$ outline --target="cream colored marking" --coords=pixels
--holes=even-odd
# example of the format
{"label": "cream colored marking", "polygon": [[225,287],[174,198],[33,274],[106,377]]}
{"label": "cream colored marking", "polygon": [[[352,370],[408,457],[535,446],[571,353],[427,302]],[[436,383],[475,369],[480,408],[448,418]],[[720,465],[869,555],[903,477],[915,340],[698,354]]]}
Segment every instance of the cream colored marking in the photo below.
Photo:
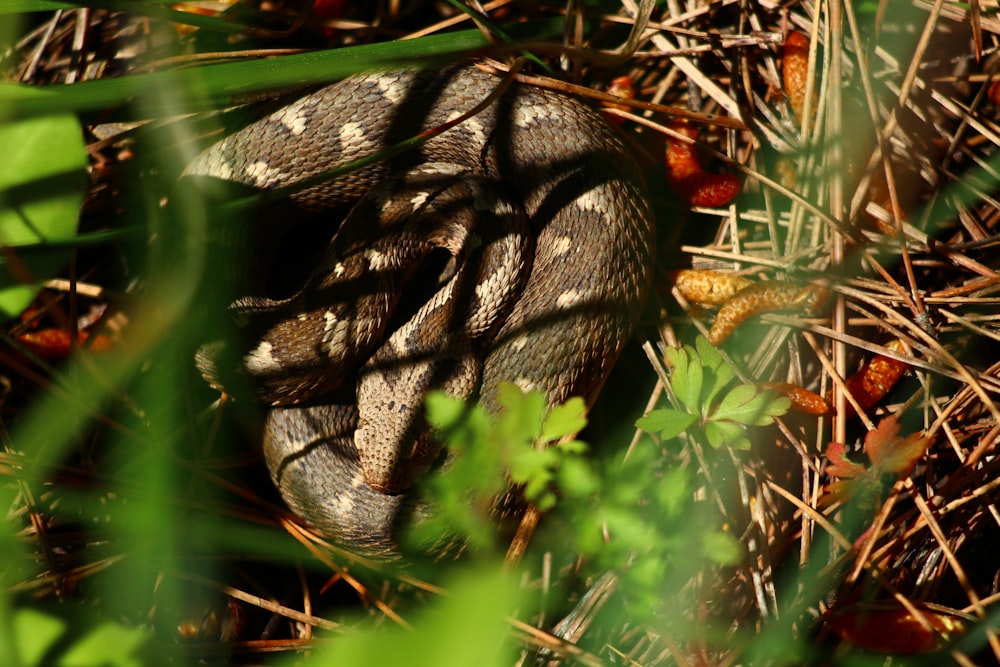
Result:
{"label": "cream colored marking", "polygon": [[570,288],[558,296],[556,300],[556,306],[561,309],[568,309],[578,304],[583,301],[584,295],[576,289]]}
{"label": "cream colored marking", "polygon": [[429,162],[419,166],[415,169],[415,173],[432,176],[439,175],[456,175],[467,171],[459,165],[447,162],[435,161],[437,162]]}
{"label": "cream colored marking", "polygon": [[414,195],[410,200],[414,210],[418,209],[425,204],[431,194],[427,192],[421,192]]}
{"label": "cream colored marking", "polygon": [[601,192],[596,192],[593,190],[589,190],[576,198],[574,203],[579,208],[585,211],[604,211],[605,207],[603,203],[606,199],[605,193]]}
{"label": "cream colored marking", "polygon": [[350,145],[355,143],[362,142],[366,140],[364,128],[360,123],[352,121],[342,125],[338,134],[341,145]]}
{"label": "cream colored marking", "polygon": [[390,267],[392,263],[390,258],[384,253],[372,248],[369,248],[364,251],[363,256],[369,261],[369,269],[373,271],[378,271]]}
{"label": "cream colored marking", "polygon": [[485,302],[489,301],[488,296],[495,294],[500,295],[502,288],[507,284],[509,293],[510,287],[515,281],[515,276],[517,271],[516,267],[506,266],[501,266],[494,273],[475,286],[474,290],[476,297]]}
{"label": "cream colored marking", "polygon": [[536,389],[537,387],[536,383],[528,378],[522,377],[514,380],[514,384],[520,388],[524,393],[530,392]]}
{"label": "cream colored marking", "polygon": [[517,127],[527,128],[531,128],[539,125],[539,118],[547,119],[549,115],[543,108],[537,105],[523,104],[518,106],[514,109],[512,120]]}
{"label": "cream colored marking", "polygon": [[342,262],[338,261],[333,268],[333,275],[338,278],[342,277],[346,271],[346,267]]}
{"label": "cream colored marking", "polygon": [[276,114],[276,118],[282,125],[286,127],[293,136],[298,136],[304,132],[308,123],[308,114],[303,111],[303,100],[300,101],[286,107]]}
{"label": "cream colored marking", "polygon": [[281,176],[280,170],[272,169],[265,161],[257,161],[247,166],[245,172],[246,176],[250,179],[253,184],[259,187],[266,187],[272,183],[280,180]]}
{"label": "cream colored marking", "polygon": [[561,255],[565,254],[571,250],[572,244],[571,238],[567,236],[564,236],[554,240],[552,250],[554,255]]}
{"label": "cream colored marking", "polygon": [[220,158],[220,159],[213,171],[212,175],[224,180],[232,180],[233,174],[233,168],[229,161]]}
{"label": "cream colored marking", "polygon": [[387,75],[374,78],[374,83],[385,98],[394,106],[400,102],[409,88],[408,83],[401,83],[399,76]]}
{"label": "cream colored marking", "polygon": [[262,341],[244,357],[244,366],[251,374],[264,372],[275,367],[279,363],[274,359],[273,352],[273,345],[267,341]]}
{"label": "cream colored marking", "polygon": [[526,335],[521,335],[511,341],[509,345],[511,349],[514,353],[518,353],[526,346],[529,341],[529,337]]}
{"label": "cream colored marking", "polygon": [[494,207],[493,208],[493,212],[500,217],[508,217],[513,215],[516,213],[516,209],[514,205],[508,201],[500,198],[496,198]]}
{"label": "cream colored marking", "polygon": [[[351,517],[354,511],[355,505],[354,498],[349,494],[345,493],[341,493],[336,496],[335,508],[336,507],[335,513],[341,517]],[[352,480],[352,488],[359,488],[354,485]]]}

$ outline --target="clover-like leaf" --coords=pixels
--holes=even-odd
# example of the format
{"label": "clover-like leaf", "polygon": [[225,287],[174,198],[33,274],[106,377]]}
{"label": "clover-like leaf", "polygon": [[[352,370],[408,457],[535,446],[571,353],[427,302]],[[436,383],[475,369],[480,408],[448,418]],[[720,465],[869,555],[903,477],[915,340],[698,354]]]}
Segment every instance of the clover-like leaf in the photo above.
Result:
{"label": "clover-like leaf", "polygon": [[549,441],[557,440],[563,437],[577,433],[587,425],[586,405],[583,399],[579,397],[572,397],[563,404],[555,406],[550,409],[543,422],[541,435],[544,440]]}
{"label": "clover-like leaf", "polygon": [[706,406],[711,405],[722,390],[724,390],[735,377],[735,371],[726,362],[718,350],[703,337],[699,336],[696,341],[697,357],[704,370],[704,379],[701,394],[701,405]]}
{"label": "clover-like leaf", "polygon": [[651,411],[635,422],[636,427],[648,433],[659,433],[662,438],[666,440],[672,439],[692,426],[699,419],[698,415],[671,409],[657,409]]}
{"label": "clover-like leaf", "polygon": [[701,363],[691,348],[686,346],[682,348],[669,348],[665,355],[668,362],[672,368],[670,383],[673,390],[678,399],[690,412],[698,414],[701,409],[701,395],[704,372]]}
{"label": "clover-like leaf", "polygon": [[15,649],[21,660],[21,664],[31,667],[42,665],[46,655],[50,653],[58,640],[67,629],[66,621],[56,616],[32,609],[28,608],[15,611],[12,620],[13,638],[16,644]]}
{"label": "clover-like leaf", "polygon": [[537,391],[524,392],[521,388],[511,382],[503,382],[498,385],[497,392],[497,399],[502,408],[497,425],[498,432],[503,439],[511,441],[534,441],[540,438],[542,423],[547,407],[547,399],[544,393]]}
{"label": "clover-like leaf", "polygon": [[745,428],[739,424],[729,421],[710,421],[705,426],[705,433],[710,445],[716,448],[727,447],[739,450],[746,450],[750,449],[750,442],[746,435]]}
{"label": "clover-like leaf", "polygon": [[736,386],[728,392],[712,415],[712,420],[729,420],[748,425],[763,426],[773,423],[774,417],[784,414],[792,403],[785,397],[777,397],[771,392],[766,391],[762,392],[754,385],[745,384]]}
{"label": "clover-like leaf", "polygon": [[105,620],[81,637],[64,654],[58,664],[69,667],[91,665],[110,665],[116,667],[138,667],[144,663],[140,656],[143,647],[151,642],[152,636],[147,630],[127,626],[117,621]]}
{"label": "clover-like leaf", "polygon": [[[703,366],[717,372],[716,375],[725,382],[729,381],[736,375],[732,369],[725,361],[720,352],[703,336],[698,336],[695,342],[695,350]],[[724,376],[723,368],[729,373],[728,377]]]}

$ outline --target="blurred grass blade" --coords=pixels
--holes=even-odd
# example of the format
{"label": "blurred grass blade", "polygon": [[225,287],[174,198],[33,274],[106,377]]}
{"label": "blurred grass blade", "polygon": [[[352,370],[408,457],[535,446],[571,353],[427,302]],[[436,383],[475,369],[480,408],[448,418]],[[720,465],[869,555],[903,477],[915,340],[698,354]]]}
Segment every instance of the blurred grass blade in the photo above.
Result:
{"label": "blurred grass blade", "polygon": [[[29,96],[10,88],[0,88],[0,106],[9,106],[15,114],[26,116],[61,111],[94,111],[124,104],[131,99],[153,91],[185,105],[196,103],[202,108],[226,102],[237,95],[284,87],[297,87],[333,81],[361,71],[405,66],[430,67],[470,57],[491,46],[479,31],[471,30],[424,37],[419,39],[365,45],[242,62],[217,64],[183,70],[134,75],[48,88],[55,94],[50,98]],[[518,39],[542,40],[559,35],[563,24],[561,18],[518,24],[508,31]]]}
{"label": "blurred grass blade", "polygon": [[[71,112],[8,119],[4,106],[0,102],[0,145],[6,146],[6,154],[0,169],[0,247],[29,244],[41,245],[71,239],[77,230],[79,211],[87,181],[85,171],[88,159],[79,122]],[[68,260],[66,252],[39,253],[28,259],[7,250],[0,275],[0,313],[5,318],[15,317],[30,304],[43,281],[54,276]],[[0,87],[4,90],[16,89],[18,98],[35,100],[48,100],[54,96],[45,91],[10,84]]]}

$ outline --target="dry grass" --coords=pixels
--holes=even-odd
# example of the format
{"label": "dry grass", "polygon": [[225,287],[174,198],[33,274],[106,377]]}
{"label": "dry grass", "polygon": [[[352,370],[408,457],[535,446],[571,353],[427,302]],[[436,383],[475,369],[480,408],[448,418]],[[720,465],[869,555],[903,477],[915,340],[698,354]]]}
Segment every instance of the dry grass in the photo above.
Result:
{"label": "dry grass", "polygon": [[[689,343],[711,323],[711,314],[686,304],[673,290],[669,271],[691,265],[749,276],[821,284],[833,293],[824,310],[805,316],[770,314],[750,320],[721,346],[743,378],[791,383],[830,397],[835,416],[790,415],[775,429],[761,431],[752,451],[720,458],[717,452],[686,453],[686,462],[704,467],[696,495],[711,502],[749,554],[740,568],[704,567],[684,586],[672,611],[685,623],[635,623],[625,613],[609,623],[601,613],[615,602],[616,574],[575,582],[579,563],[526,559],[521,581],[542,599],[563,596],[562,621],[539,609],[522,609],[512,632],[526,647],[521,664],[565,660],[588,664],[691,665],[768,663],[790,658],[756,648],[784,633],[817,648],[803,663],[846,662],[864,654],[839,642],[837,619],[861,619],[871,635],[939,634],[928,626],[950,617],[965,619],[970,643],[943,647],[934,664],[987,664],[1000,661],[995,605],[1000,593],[996,461],[1000,423],[998,183],[998,104],[990,99],[1000,37],[996,3],[894,2],[862,7],[834,3],[698,2],[657,7],[648,23],[626,40],[637,10],[631,1],[584,33],[570,15],[563,46],[528,45],[546,58],[567,53],[565,80],[601,90],[614,75],[631,74],[642,106],[620,113],[646,172],[660,227],[661,256],[644,338],[655,363],[661,346]],[[334,591],[320,596],[323,618],[312,615],[321,571],[265,562],[214,569],[209,578],[183,571],[157,574],[195,587],[212,600],[189,651],[211,653],[217,619],[236,631],[239,651],[299,647],[312,638],[311,626],[336,631],[360,607],[369,610],[368,622],[407,625],[413,602],[436,588],[328,548],[281,515],[239,448],[227,450],[199,389],[188,386],[190,414],[178,416],[189,449],[168,462],[192,476],[184,497],[161,498],[174,514],[211,508],[211,515],[294,535],[325,565]],[[12,517],[41,566],[24,568],[19,594],[66,599],[94,594],[88,582],[125,556],[111,544],[94,545],[86,516],[76,525],[49,519],[49,509],[65,488],[113,486],[121,494],[128,456],[109,469],[96,464],[108,432],[133,434],[151,418],[141,388],[131,381],[116,389],[115,410],[98,406],[64,464],[39,477],[57,488],[26,483],[20,472],[31,465],[14,439],[0,461],[8,482],[22,481]],[[107,75],[134,61],[108,56],[123,39],[150,51],[142,67],[167,66],[143,27],[95,9],[48,18],[20,41],[7,69],[26,81],[45,84]],[[854,446],[889,414],[897,417],[905,434],[921,432],[929,444],[910,474],[890,485],[878,505],[848,521],[842,507],[822,508],[818,502],[830,480],[824,454],[832,441]],[[357,44],[429,34],[470,23],[443,3],[403,13],[395,2],[347,11],[323,30],[279,2],[245,10],[269,29],[251,48]],[[699,124],[706,165],[744,176],[743,194],[722,208],[686,210],[667,189],[662,156],[672,117],[682,114]],[[119,326],[122,340],[129,338],[128,309],[116,293],[138,279],[125,259],[134,248],[80,253],[74,268],[80,283],[67,291],[51,290],[41,316],[72,320],[92,306],[107,308],[94,327]],[[43,399],[76,401],[62,370],[34,366],[7,343],[0,352],[8,367],[5,424],[17,425],[28,406]],[[116,143],[94,140],[95,177],[85,223],[99,230],[126,205],[128,158]],[[907,373],[883,398],[856,418],[844,382],[877,354],[906,365]],[[803,129],[782,92],[782,39],[792,29],[811,36]],[[500,0],[485,5],[496,25],[563,13],[562,3],[526,6]],[[142,622],[165,612],[152,598],[158,584],[144,580],[146,606],[120,612]],[[623,385],[653,385],[655,369],[631,367]],[[182,37],[202,50],[233,47],[190,33]],[[217,564],[233,556],[220,546],[208,553],[183,545]],[[657,404],[662,385],[651,396],[631,395],[636,410]],[[106,288],[95,296],[83,295],[83,282]],[[918,619],[901,625],[901,608]],[[135,406],[127,419],[120,406]]]}

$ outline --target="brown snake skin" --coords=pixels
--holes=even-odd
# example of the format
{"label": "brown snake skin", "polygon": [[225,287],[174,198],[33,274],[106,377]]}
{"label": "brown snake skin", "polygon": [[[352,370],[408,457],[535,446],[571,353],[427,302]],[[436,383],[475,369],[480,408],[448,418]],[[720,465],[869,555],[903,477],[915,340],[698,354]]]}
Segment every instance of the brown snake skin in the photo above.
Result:
{"label": "brown snake skin", "polygon": [[[245,295],[230,307],[250,341],[236,352],[266,410],[263,449],[273,479],[291,509],[317,529],[349,547],[371,553],[393,553],[399,527],[416,513],[407,490],[441,454],[423,421],[423,395],[436,387],[495,406],[494,391],[502,380],[546,392],[551,403],[579,395],[592,400],[634,328],[644,304],[651,275],[655,233],[641,178],[616,133],[597,112],[567,96],[514,84],[484,111],[415,149],[291,195],[295,206],[314,211],[356,203],[305,284],[287,299]],[[290,184],[350,162],[457,117],[485,99],[500,81],[471,66],[433,71],[396,71],[356,76],[306,95],[211,146],[188,166],[185,176],[226,180],[265,190]],[[199,366],[210,383],[221,384],[217,347],[199,353]],[[427,301],[409,305],[412,280],[430,282],[418,291]]]}

